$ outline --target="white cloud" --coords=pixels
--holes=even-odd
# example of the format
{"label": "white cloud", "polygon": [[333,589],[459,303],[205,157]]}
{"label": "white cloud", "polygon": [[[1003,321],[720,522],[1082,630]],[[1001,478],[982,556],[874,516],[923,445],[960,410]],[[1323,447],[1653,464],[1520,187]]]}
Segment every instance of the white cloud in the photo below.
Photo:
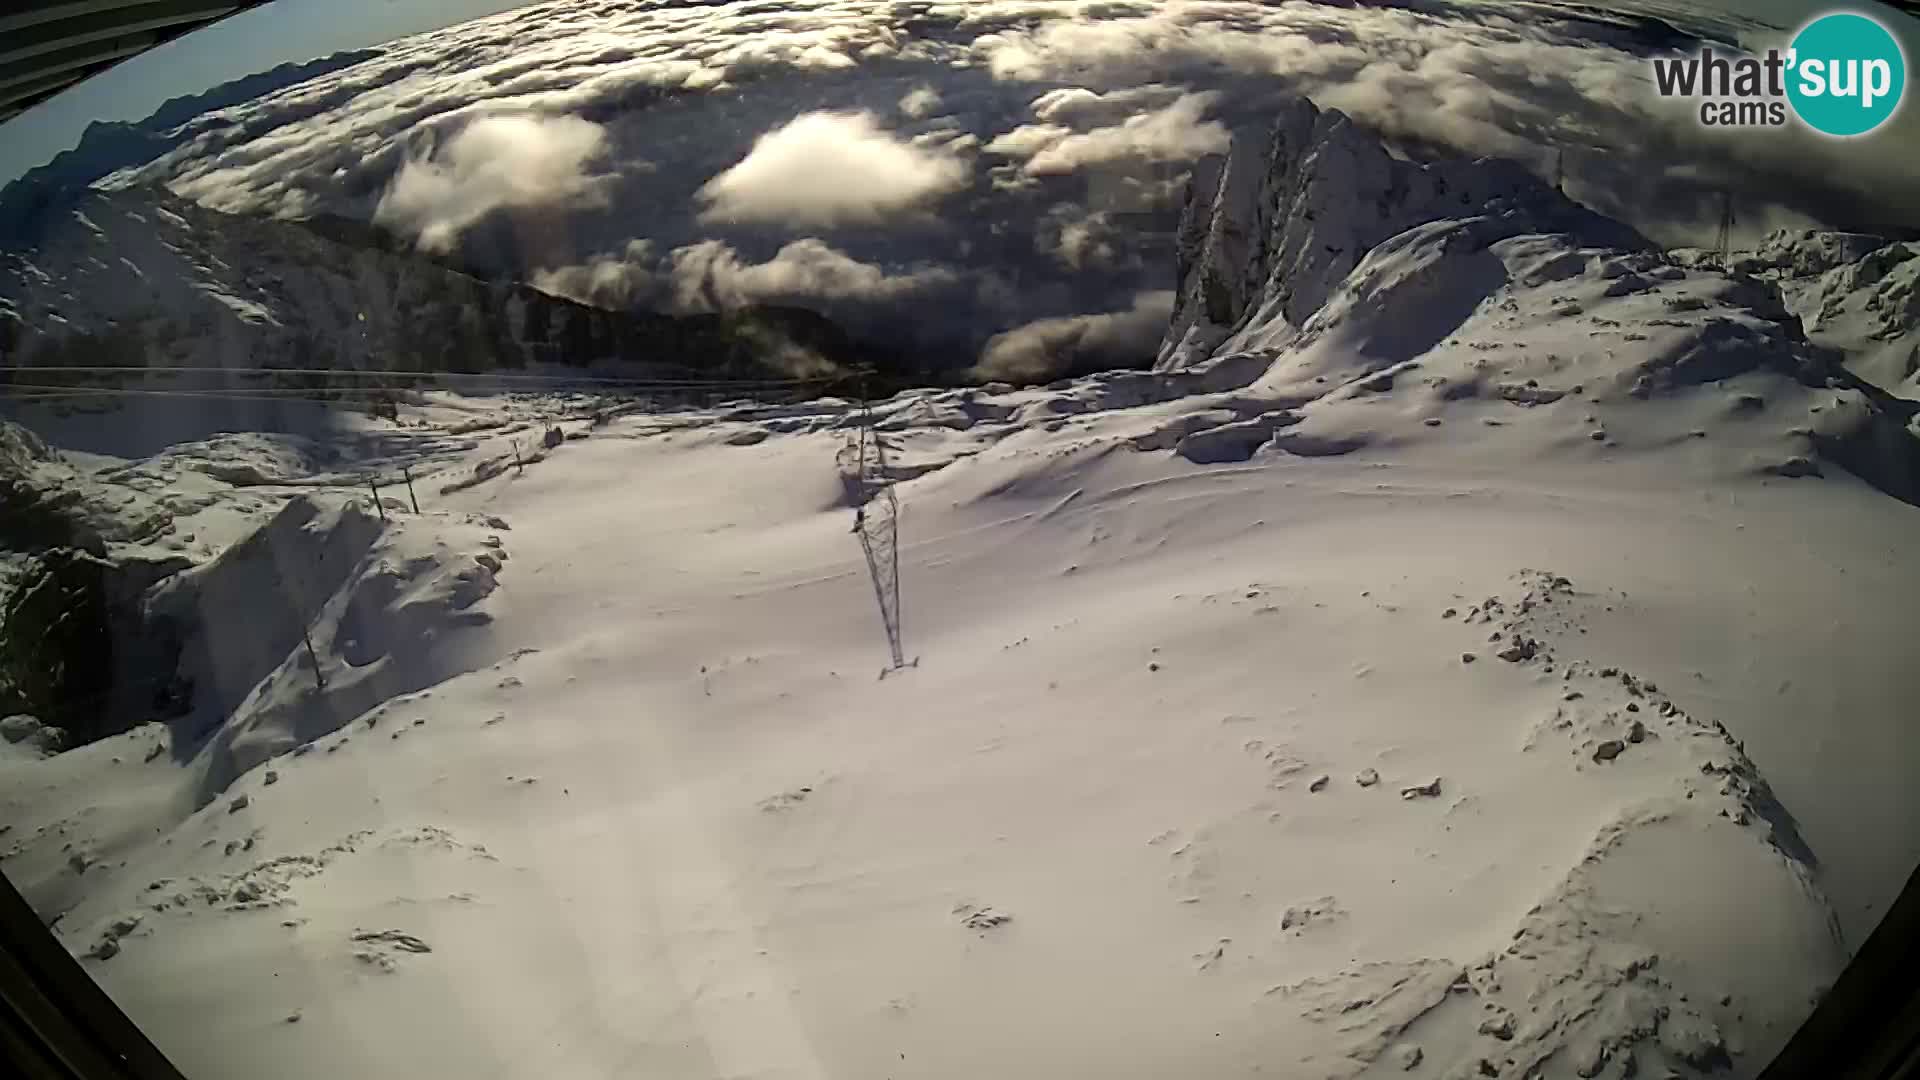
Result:
{"label": "white cloud", "polygon": [[[1033,110],[1043,123],[1022,125],[1000,135],[984,146],[988,152],[1026,160],[1021,170],[1028,176],[1057,175],[1124,163],[1184,162],[1227,150],[1231,135],[1223,123],[1204,118],[1221,96],[1216,92],[1184,93],[1157,86],[1103,94],[1076,88],[1051,91],[1034,100]],[[1066,123],[1101,125],[1078,131]],[[1158,107],[1146,108],[1152,102],[1162,102]]]}
{"label": "white cloud", "polygon": [[723,309],[763,303],[880,303],[898,301],[955,284],[959,276],[938,266],[890,272],[880,265],[860,261],[813,237],[784,245],[769,261],[757,264],[744,261],[731,246],[713,239],[673,251],[670,271],[674,307],[683,311]]}
{"label": "white cloud", "polygon": [[981,378],[1030,382],[1043,381],[1070,373],[1134,364],[1152,358],[1172,310],[1174,295],[1170,290],[1137,293],[1129,310],[1037,320],[993,337],[983,350],[974,371]]}
{"label": "white cloud", "polygon": [[1062,124],[1077,127],[1104,127],[1116,124],[1138,113],[1162,109],[1186,95],[1184,88],[1154,84],[1130,89],[1120,89],[1102,93],[1079,87],[1062,88],[1047,92],[1032,102],[1032,111],[1039,120],[1049,124]]}
{"label": "white cloud", "polygon": [[881,129],[871,113],[809,112],[760,138],[745,159],[707,183],[700,191],[704,220],[806,227],[876,223],[920,209],[966,185],[969,171],[963,162],[945,153],[912,145]]}
{"label": "white cloud", "polygon": [[595,203],[601,200],[603,184],[587,170],[605,151],[604,130],[598,125],[575,117],[485,116],[456,131],[436,153],[411,157],[402,165],[378,203],[374,219],[413,234],[424,249],[448,250],[461,231],[499,208]]}
{"label": "white cloud", "polygon": [[582,264],[535,270],[530,281],[534,287],[550,294],[567,297],[592,305],[616,310],[631,307],[650,299],[660,287],[652,241],[645,239],[629,241],[621,255],[599,254]]}
{"label": "white cloud", "polygon": [[[677,245],[702,238],[686,204],[701,180],[723,171],[746,151],[739,124],[766,124],[767,108],[851,108],[851,85],[883,87],[870,108],[917,110],[927,87],[957,126],[1025,166],[1075,168],[1119,149],[1120,133],[1054,147],[1165,109],[1181,94],[1220,93],[1211,117],[1235,127],[1267,115],[1278,94],[1305,94],[1392,134],[1468,153],[1513,156],[1550,171],[1555,145],[1568,145],[1569,191],[1669,241],[1712,234],[1714,190],[1730,182],[1742,192],[1742,223],[1804,217],[1863,227],[1920,221],[1920,188],[1908,183],[1908,148],[1920,134],[1920,110],[1906,109],[1888,130],[1864,140],[1822,140],[1798,129],[1729,135],[1703,131],[1685,111],[1663,107],[1649,86],[1647,51],[1668,31],[1628,15],[1597,17],[1506,3],[1387,5],[1239,0],[1080,3],[1014,0],[916,0],[909,18],[889,0],[811,0],[803,5],[598,0],[594,5],[548,4],[385,44],[378,56],[191,121],[175,150],[109,178],[112,183],[165,183],[179,193],[230,212],[370,215],[421,135],[501,112],[589,118],[606,126],[613,164],[638,151],[674,167],[642,185],[629,176],[614,194],[619,213],[649,198],[657,209],[620,227]],[[1061,185],[992,170],[971,199],[939,207],[1017,227],[1001,210]],[[1114,210],[1125,178],[1127,169],[1086,171],[1091,207]],[[563,227],[543,239],[542,258],[585,258],[585,252],[547,249],[604,241]],[[1766,35],[1735,15],[1717,16],[1722,35]],[[852,201],[847,225],[869,220],[881,202]],[[1147,138],[1170,155],[1181,146]]]}
{"label": "white cloud", "polygon": [[632,240],[620,253],[601,253],[579,264],[538,270],[531,280],[537,289],[603,307],[655,306],[685,313],[731,309],[760,304],[790,304],[825,309],[891,304],[939,291],[965,289],[962,275],[949,268],[925,264],[893,268],[855,258],[815,237],[789,242],[764,262],[754,262],[723,241],[707,240],[677,248],[662,258],[651,239]]}
{"label": "white cloud", "polygon": [[1052,146],[1073,133],[1071,129],[1063,126],[1044,124],[1028,124],[1015,128],[996,137],[985,145],[984,149],[988,152],[1016,158],[1029,158]]}
{"label": "white cloud", "polygon": [[942,104],[942,96],[933,86],[923,83],[902,97],[898,105],[899,111],[907,117],[918,119],[932,115]]}
{"label": "white cloud", "polygon": [[709,67],[718,70],[724,79],[734,82],[785,69],[808,71],[843,70],[857,66],[859,61],[842,50],[848,44],[837,36],[817,32],[778,32],[730,44],[709,59]]}
{"label": "white cloud", "polygon": [[1920,113],[1909,112],[1871,147],[1819,139],[1797,129],[1731,137],[1701,129],[1691,114],[1657,98],[1649,84],[1648,41],[1666,30],[1574,15],[1551,17],[1497,4],[1374,8],[1304,2],[1274,5],[1218,0],[1175,4],[1104,21],[1063,15],[1005,22],[971,42],[975,58],[1011,88],[1038,82],[1070,82],[1098,93],[1161,84],[1216,88],[1239,99],[1275,91],[1304,94],[1389,134],[1476,155],[1506,155],[1548,172],[1558,145],[1570,145],[1571,190],[1623,220],[1674,240],[1711,230],[1711,208],[1691,205],[1716,186],[1730,183],[1752,199],[1751,219],[1794,206],[1886,223],[1920,220],[1920,191],[1898,179],[1906,165],[1896,150],[1920,136]]}
{"label": "white cloud", "polygon": [[1168,162],[1189,161],[1210,153],[1225,152],[1231,139],[1227,128],[1218,121],[1201,119],[1219,96],[1214,93],[1186,94],[1160,110],[1131,115],[1116,125],[1064,136],[1030,156],[1024,169],[1031,175],[1061,174],[1127,161]]}
{"label": "white cloud", "polygon": [[1089,211],[1073,204],[1060,204],[1053,208],[1035,237],[1036,250],[1053,258],[1070,269],[1115,268],[1129,262],[1122,253],[1126,248],[1126,238],[1115,225],[1110,214],[1103,211]]}
{"label": "white cloud", "polygon": [[980,138],[973,133],[951,128],[940,128],[914,136],[909,142],[915,147],[940,150],[949,155],[957,155],[979,150]]}

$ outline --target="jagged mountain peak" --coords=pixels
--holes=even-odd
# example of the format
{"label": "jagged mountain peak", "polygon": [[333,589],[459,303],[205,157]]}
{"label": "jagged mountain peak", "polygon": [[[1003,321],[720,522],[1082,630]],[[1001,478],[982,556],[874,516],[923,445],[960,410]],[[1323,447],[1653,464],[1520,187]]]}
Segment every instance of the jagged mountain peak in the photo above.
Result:
{"label": "jagged mountain peak", "polygon": [[1650,246],[1636,231],[1579,206],[1515,162],[1494,158],[1415,160],[1396,154],[1380,136],[1333,109],[1322,109],[1303,97],[1285,108],[1268,131],[1237,130],[1227,153],[1203,160],[1194,173],[1178,234],[1178,303],[1158,359],[1161,369],[1177,369],[1202,361],[1237,333],[1258,325],[1270,339],[1279,328],[1300,328],[1376,245],[1414,226],[1445,219],[1480,215],[1501,221],[1504,233],[1569,232],[1591,244],[1636,250]]}
{"label": "jagged mountain peak", "polygon": [[1409,160],[1339,113],[1299,102],[1264,137],[1238,133],[1229,152],[1197,169],[1180,230],[1179,291],[1159,367],[1221,393],[1252,421],[1183,427],[1185,452],[1205,461],[1246,459],[1262,446],[1306,457],[1420,445],[1424,457],[1522,454],[1585,460],[1675,446],[1699,446],[1690,463],[1712,474],[1816,475],[1825,459],[1900,498],[1920,503],[1920,443],[1909,430],[1914,408],[1848,365],[1865,354],[1834,334],[1809,334],[1809,312],[1878,336],[1882,365],[1910,375],[1915,360],[1899,330],[1911,323],[1913,260],[1905,246],[1854,233],[1780,234],[1729,270],[1713,260],[1657,250],[1635,231],[1576,204],[1511,161]]}

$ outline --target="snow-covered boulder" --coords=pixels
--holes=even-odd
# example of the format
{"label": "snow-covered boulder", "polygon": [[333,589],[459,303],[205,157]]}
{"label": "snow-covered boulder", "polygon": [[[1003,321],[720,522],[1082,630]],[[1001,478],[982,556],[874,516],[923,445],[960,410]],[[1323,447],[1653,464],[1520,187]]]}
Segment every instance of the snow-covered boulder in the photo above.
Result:
{"label": "snow-covered boulder", "polygon": [[45,725],[32,715],[16,714],[0,718],[0,742],[4,742],[8,747],[18,747],[20,755],[45,756],[57,752],[64,747],[65,739],[60,729]]}

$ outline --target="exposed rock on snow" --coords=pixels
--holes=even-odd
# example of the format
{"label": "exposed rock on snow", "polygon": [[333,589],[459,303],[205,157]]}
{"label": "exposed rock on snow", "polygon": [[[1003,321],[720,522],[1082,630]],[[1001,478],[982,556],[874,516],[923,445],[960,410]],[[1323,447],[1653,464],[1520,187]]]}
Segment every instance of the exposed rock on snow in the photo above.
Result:
{"label": "exposed rock on snow", "polygon": [[1281,411],[1255,418],[1224,423],[1210,427],[1199,427],[1179,440],[1175,448],[1180,456],[1198,464],[1248,460],[1258,447],[1270,439],[1277,428],[1299,421],[1298,416],[1290,412]]}
{"label": "exposed rock on snow", "polygon": [[0,419],[0,508],[0,550],[31,551],[66,545],[105,555],[109,541],[133,541],[153,536],[166,526],[171,517],[151,496],[120,485],[107,484],[82,475],[27,427]]}
{"label": "exposed rock on snow", "polygon": [[1442,787],[1442,778],[1436,777],[1431,780],[1421,784],[1413,785],[1402,788],[1401,793],[1402,799],[1409,800],[1438,797],[1441,793]]}
{"label": "exposed rock on snow", "polygon": [[1767,270],[1782,271],[1794,277],[1819,276],[1849,263],[1853,263],[1886,244],[1886,239],[1878,235],[1818,230],[1779,230],[1769,235],[1756,251],[1735,256],[1730,269],[1751,274]]}
{"label": "exposed rock on snow", "polygon": [[969,904],[960,904],[954,909],[954,913],[959,919],[962,925],[969,929],[984,932],[1003,925],[1012,921],[1012,916],[991,907]]}
{"label": "exposed rock on snow", "polygon": [[[1920,399],[1920,242],[1879,243],[1848,261],[1799,260],[1775,274],[1811,340],[1837,350],[1844,356],[1848,370],[1878,388],[1908,400]],[[1836,245],[1839,255],[1855,255],[1861,244]],[[1802,242],[1814,242],[1836,234],[1816,234]],[[1852,234],[1840,234],[1853,241],[1859,239]]]}
{"label": "exposed rock on snow", "polygon": [[57,548],[16,560],[11,580],[0,592],[0,709],[28,709],[65,733],[68,744],[85,743],[123,731],[171,708],[172,698],[165,644],[157,640],[142,608],[145,591],[188,564],[183,557],[124,554],[105,558],[70,548]]}
{"label": "exposed rock on snow", "polygon": [[21,752],[41,756],[52,755],[65,747],[65,735],[60,729],[46,726],[34,717],[24,714],[16,714],[0,718],[0,737],[7,745],[20,747]]}

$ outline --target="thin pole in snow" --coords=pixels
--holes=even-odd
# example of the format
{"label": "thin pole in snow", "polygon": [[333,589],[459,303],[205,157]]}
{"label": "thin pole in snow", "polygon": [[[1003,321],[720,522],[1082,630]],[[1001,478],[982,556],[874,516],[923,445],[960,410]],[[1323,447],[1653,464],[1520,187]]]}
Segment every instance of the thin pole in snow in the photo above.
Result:
{"label": "thin pole in snow", "polygon": [[302,618],[301,627],[301,633],[304,645],[312,666],[317,690],[324,691],[325,684],[319,661],[311,639],[306,622]]}
{"label": "thin pole in snow", "polygon": [[312,642],[308,626],[308,618],[299,599],[289,587],[288,583],[284,577],[280,577],[278,582],[282,595],[299,627],[305,650],[312,665],[317,690],[324,691],[326,685],[317,653]]}
{"label": "thin pole in snow", "polygon": [[384,509],[378,491],[376,474],[369,473],[368,481],[375,508],[383,522],[385,518]]}
{"label": "thin pole in snow", "polygon": [[413,512],[417,515],[420,511],[410,472],[410,467],[403,465],[402,470]]}

